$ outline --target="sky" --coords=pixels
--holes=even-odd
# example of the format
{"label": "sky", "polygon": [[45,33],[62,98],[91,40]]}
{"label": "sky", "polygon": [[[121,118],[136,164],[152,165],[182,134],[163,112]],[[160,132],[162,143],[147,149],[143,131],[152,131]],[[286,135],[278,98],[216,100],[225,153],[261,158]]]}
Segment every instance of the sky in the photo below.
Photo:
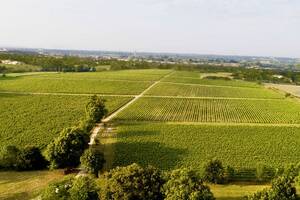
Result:
{"label": "sky", "polygon": [[0,9],[0,46],[13,47],[24,47],[66,49],[100,50],[184,53],[265,56],[300,57],[300,0],[1,0]]}

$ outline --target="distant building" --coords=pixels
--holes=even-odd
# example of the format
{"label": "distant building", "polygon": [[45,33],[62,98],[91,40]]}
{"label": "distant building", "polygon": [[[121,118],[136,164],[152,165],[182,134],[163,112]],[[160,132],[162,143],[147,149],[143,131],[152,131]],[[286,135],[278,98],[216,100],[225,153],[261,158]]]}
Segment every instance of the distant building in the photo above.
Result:
{"label": "distant building", "polygon": [[22,63],[18,61],[4,60],[2,60],[1,63],[4,64],[14,65],[18,65]]}
{"label": "distant building", "polygon": [[281,75],[273,75],[274,78],[282,79],[284,77]]}

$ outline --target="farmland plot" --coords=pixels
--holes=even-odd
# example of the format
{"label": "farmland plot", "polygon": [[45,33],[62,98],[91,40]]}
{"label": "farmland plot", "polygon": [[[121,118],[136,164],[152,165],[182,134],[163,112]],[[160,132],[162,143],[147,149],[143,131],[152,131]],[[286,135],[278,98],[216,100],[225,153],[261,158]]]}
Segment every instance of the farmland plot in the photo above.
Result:
{"label": "farmland plot", "polygon": [[212,86],[190,85],[179,84],[169,83],[160,83],[156,85],[150,90],[146,93],[147,95],[168,96],[175,96],[198,97],[225,97],[248,98],[283,98],[283,95],[280,94],[268,89],[262,88],[248,88],[246,87],[242,88],[234,87]]}
{"label": "farmland plot", "polygon": [[236,125],[190,125],[166,123],[129,123],[127,124],[120,124],[118,127],[117,141],[115,145],[115,166],[120,165],[126,165],[135,162],[145,165],[149,164],[164,169],[172,169],[181,166],[191,167],[197,169],[201,168],[202,164],[208,160],[214,158],[222,160],[225,165],[230,165],[237,168],[254,168],[260,163],[270,166],[276,167],[299,161],[300,157],[300,153],[299,149],[300,143],[300,131],[299,127],[272,126]]}
{"label": "farmland plot", "polygon": [[[0,147],[4,147],[6,145],[18,145],[22,146],[31,145],[36,145],[40,147],[44,147],[64,128],[77,124],[82,116],[83,118],[85,104],[87,103],[89,97],[75,96],[70,96],[26,95],[10,95],[0,94]],[[116,109],[130,100],[130,98],[118,97],[105,97],[109,111],[112,112]]]}
{"label": "farmland plot", "polygon": [[80,80],[72,79],[56,79],[44,77],[42,78],[36,78],[37,76],[32,77],[30,76],[22,77],[10,78],[0,79],[0,91],[23,92],[32,92],[55,93],[77,93],[100,94],[127,94],[131,95],[140,93],[152,83],[150,82],[142,82],[120,81],[107,80],[87,79],[78,79]]}
{"label": "farmland plot", "polygon": [[204,99],[182,98],[168,98],[144,97],[133,103],[129,108],[122,111],[116,118],[116,120],[139,121],[168,121],[191,122],[201,122],[250,123],[300,123],[300,103],[290,100],[254,100],[246,99],[242,100],[238,99]]}
{"label": "farmland plot", "polygon": [[97,72],[85,73],[62,73],[50,75],[45,75],[44,77],[52,78],[71,79],[87,79],[85,80],[92,79],[104,80],[107,79],[119,80],[140,81],[154,81],[159,79],[165,75],[171,72],[171,70],[145,69],[147,70],[130,70],[110,71]]}
{"label": "farmland plot", "polygon": [[252,82],[241,81],[237,80],[217,80],[203,79],[197,78],[183,77],[179,77],[169,76],[171,77],[164,78],[163,81],[164,82],[182,83],[191,84],[210,85],[228,86],[239,87],[261,87],[257,84]]}

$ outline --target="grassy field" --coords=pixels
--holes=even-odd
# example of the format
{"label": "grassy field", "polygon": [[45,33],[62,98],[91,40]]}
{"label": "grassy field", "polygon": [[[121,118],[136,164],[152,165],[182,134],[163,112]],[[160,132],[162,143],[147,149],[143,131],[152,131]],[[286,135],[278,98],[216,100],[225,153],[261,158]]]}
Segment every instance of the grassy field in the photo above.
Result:
{"label": "grassy field", "polygon": [[239,125],[203,125],[183,124],[161,123],[126,123],[118,125],[117,136],[117,140],[115,144],[115,157],[114,166],[125,165],[135,162],[145,165],[149,164],[164,169],[172,169],[181,166],[185,166],[199,169],[208,159],[217,158],[222,160],[224,164],[239,168],[255,168],[258,163],[276,167],[280,166],[284,163],[292,163],[299,160],[300,156],[299,146],[300,144],[300,128],[298,127],[271,126]]}
{"label": "grassy field", "polygon": [[30,172],[0,172],[0,200],[28,200],[33,198],[37,196],[40,191],[50,183],[59,180],[63,178],[63,174],[62,171],[34,171]]}
{"label": "grassy field", "polygon": [[193,85],[189,85],[169,83],[159,83],[149,91],[146,93],[147,95],[170,96],[175,96],[198,97],[226,97],[249,98],[284,98],[284,96],[271,90],[263,88],[257,88],[237,87],[211,86]]}
{"label": "grassy field", "polygon": [[135,102],[128,108],[122,111],[116,118],[116,120],[139,121],[167,121],[190,122],[208,122],[253,123],[300,123],[300,103],[290,100],[253,100],[247,99],[243,100],[237,99],[204,99],[168,98],[144,97]]}
{"label": "grassy field", "polygon": [[[0,147],[11,144],[23,146],[30,144],[31,145],[36,145],[40,147],[43,147],[49,143],[62,129],[76,124],[84,114],[84,108],[88,98],[87,96],[65,96],[43,95],[24,95],[4,94],[0,94],[0,108],[1,112],[0,117]],[[104,97],[107,101],[107,106],[110,112],[113,111],[128,101],[131,98],[123,97]]]}

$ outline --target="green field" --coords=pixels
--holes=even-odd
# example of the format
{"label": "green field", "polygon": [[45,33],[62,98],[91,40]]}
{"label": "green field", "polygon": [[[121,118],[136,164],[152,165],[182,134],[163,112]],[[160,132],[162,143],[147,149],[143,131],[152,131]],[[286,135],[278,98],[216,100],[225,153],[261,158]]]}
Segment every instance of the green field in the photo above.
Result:
{"label": "green field", "polygon": [[290,100],[253,100],[247,99],[243,100],[237,99],[204,99],[182,98],[170,98],[148,97],[143,97],[134,103],[128,108],[124,110],[116,117],[116,120],[137,121],[166,121],[189,122],[202,122],[247,123],[300,123],[300,105],[298,102]]}
{"label": "green field", "polygon": [[145,165],[150,164],[163,169],[172,169],[180,166],[184,166],[199,169],[208,159],[217,158],[222,160],[225,165],[229,165],[238,168],[255,168],[257,163],[262,163],[269,166],[279,167],[283,164],[292,163],[300,159],[300,153],[299,149],[300,143],[300,127],[277,126],[273,127],[272,126],[238,125],[203,125],[183,124],[161,123],[127,123],[118,125],[117,136],[117,141],[115,145],[115,157],[114,166],[125,165],[135,162]]}
{"label": "green field", "polygon": [[[6,145],[18,145],[22,146],[29,145],[36,145],[40,147],[45,147],[62,129],[76,124],[83,117],[85,104],[89,101],[87,96],[65,96],[43,95],[24,95],[4,94],[0,94],[0,108],[1,112],[0,119],[0,147],[4,147]],[[104,97],[107,101],[107,106],[110,112],[113,111],[128,101],[131,98],[125,97]]]}
{"label": "green field", "polygon": [[[192,72],[188,72],[188,75],[179,71],[174,73],[170,76],[163,79],[163,82],[183,83],[187,84],[191,84],[210,85],[228,86],[237,87],[260,87],[258,84],[251,82],[242,81],[238,80],[218,80],[202,79],[200,73]],[[183,74],[182,76],[180,75]]]}
{"label": "green field", "polygon": [[40,76],[31,76],[1,79],[0,84],[0,92],[12,91],[15,92],[32,92],[39,93],[37,92],[48,93],[73,93],[104,94],[121,94],[130,95],[137,94],[141,92],[149,86],[152,82],[143,82],[121,81],[112,80],[90,79],[70,79],[54,78],[42,77]]}
{"label": "green field", "polygon": [[149,91],[146,93],[147,95],[168,96],[174,96],[197,97],[220,97],[243,98],[284,98],[284,96],[271,90],[263,88],[256,88],[238,87],[216,86],[191,85],[169,83],[159,83]]}

